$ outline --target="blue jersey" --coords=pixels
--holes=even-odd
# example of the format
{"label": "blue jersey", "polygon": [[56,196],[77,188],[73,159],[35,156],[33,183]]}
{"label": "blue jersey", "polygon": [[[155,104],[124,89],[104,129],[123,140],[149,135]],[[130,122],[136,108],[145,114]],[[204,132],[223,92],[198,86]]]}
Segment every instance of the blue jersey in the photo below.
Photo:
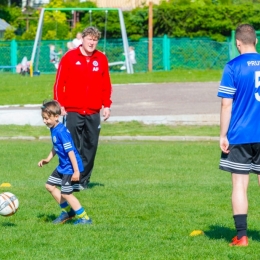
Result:
{"label": "blue jersey", "polygon": [[50,129],[54,149],[59,158],[59,164],[57,167],[57,171],[62,174],[73,174],[74,172],[73,167],[69,158],[68,154],[70,151],[74,151],[78,165],[79,170],[81,173],[84,169],[82,161],[77,150],[74,145],[71,135],[69,131],[63,124],[59,123],[58,123],[56,127]]}
{"label": "blue jersey", "polygon": [[218,92],[218,97],[233,99],[231,119],[227,135],[230,144],[243,144],[260,142],[260,54],[256,53],[246,53],[241,55],[240,55],[227,63],[224,69],[222,78]]}

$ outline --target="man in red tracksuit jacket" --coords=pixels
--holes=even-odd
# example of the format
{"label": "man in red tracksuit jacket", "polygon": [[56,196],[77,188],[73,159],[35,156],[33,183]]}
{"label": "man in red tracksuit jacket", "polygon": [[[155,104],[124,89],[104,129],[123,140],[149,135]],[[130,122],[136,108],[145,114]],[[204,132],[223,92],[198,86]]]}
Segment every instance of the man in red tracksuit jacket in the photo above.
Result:
{"label": "man in red tracksuit jacket", "polygon": [[109,72],[108,61],[105,55],[96,49],[99,40],[101,35],[97,28],[90,26],[83,30],[82,35],[82,45],[65,53],[60,62],[57,72],[54,87],[54,99],[58,101],[62,108],[62,114],[66,120],[66,125],[70,132],[76,147],[81,155],[84,167],[84,171],[81,175],[80,184],[81,189],[87,188],[93,168],[97,149],[100,130],[100,111],[103,106],[103,116],[105,121],[110,117],[111,95],[112,89]]}

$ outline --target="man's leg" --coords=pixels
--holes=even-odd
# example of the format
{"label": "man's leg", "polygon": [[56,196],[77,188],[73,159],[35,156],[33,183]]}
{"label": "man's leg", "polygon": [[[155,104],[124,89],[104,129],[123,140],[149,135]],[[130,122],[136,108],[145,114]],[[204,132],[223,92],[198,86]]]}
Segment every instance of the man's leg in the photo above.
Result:
{"label": "man's leg", "polygon": [[81,149],[82,143],[82,135],[84,124],[84,116],[74,112],[68,112],[67,117],[66,115],[66,120],[65,124],[66,126],[70,132],[75,145],[75,146],[79,152],[79,154]]}
{"label": "man's leg", "polygon": [[89,115],[85,116],[85,127],[82,135],[83,139],[82,145],[81,154],[83,161],[84,167],[84,171],[82,175],[82,181],[87,183],[86,184],[86,185],[89,183],[91,174],[94,166],[94,162],[98,145],[99,136],[101,127],[100,122],[100,115],[98,112],[97,114]]}
{"label": "man's leg", "polygon": [[233,185],[232,194],[232,204],[233,214],[235,225],[237,231],[237,235],[233,240],[233,242],[229,245],[242,245],[246,246],[248,244],[247,237],[247,218],[248,206],[247,191],[249,180],[249,174],[238,174],[232,173],[232,187]]}

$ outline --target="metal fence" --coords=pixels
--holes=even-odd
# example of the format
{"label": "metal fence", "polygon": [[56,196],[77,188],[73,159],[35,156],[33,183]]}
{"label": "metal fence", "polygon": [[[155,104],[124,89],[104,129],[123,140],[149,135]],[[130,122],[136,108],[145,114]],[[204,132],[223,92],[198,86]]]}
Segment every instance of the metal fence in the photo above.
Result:
{"label": "metal fence", "polygon": [[[205,38],[192,39],[186,38],[169,38],[165,36],[161,38],[153,38],[153,70],[158,71],[178,69],[222,69],[227,61],[231,60],[232,50],[232,44],[228,42],[219,43]],[[15,72],[15,67],[22,59],[25,55],[30,60],[34,42],[32,41],[16,41],[0,41],[0,71],[10,71]],[[55,73],[56,70],[54,65],[50,61],[50,49],[49,47],[52,43],[57,51],[61,50],[64,54],[67,50],[67,41],[41,41],[39,56],[35,58],[38,63],[38,67],[41,73]],[[107,56],[110,63],[114,63],[120,61],[124,61],[123,48],[122,40],[112,39],[107,39],[106,41],[100,40],[98,45],[98,49],[104,52]],[[137,63],[134,66],[134,72],[144,72],[148,71],[148,38],[144,38],[137,41],[129,41],[129,46],[133,46],[135,50]],[[121,71],[122,65],[115,65],[110,67],[110,72]]]}

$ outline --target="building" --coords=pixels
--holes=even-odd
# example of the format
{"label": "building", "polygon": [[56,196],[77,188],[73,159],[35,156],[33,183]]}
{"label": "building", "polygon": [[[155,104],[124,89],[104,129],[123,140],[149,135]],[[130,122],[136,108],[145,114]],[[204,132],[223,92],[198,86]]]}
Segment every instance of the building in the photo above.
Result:
{"label": "building", "polygon": [[[122,8],[122,10],[129,10],[134,9],[138,7],[143,7],[141,6],[149,5],[149,2],[151,2],[155,4],[159,4],[162,0],[80,0],[80,2],[92,1],[93,2],[100,8]],[[22,7],[24,7],[27,5],[37,7],[41,6],[50,2],[50,0],[22,0]],[[165,0],[167,1],[169,0]]]}
{"label": "building", "polygon": [[[162,1],[160,0],[93,0],[91,1],[95,2],[98,7],[105,8],[105,7],[112,8],[121,8],[124,10],[128,10],[135,9],[135,8],[149,5],[149,2],[151,2],[155,4],[158,4]],[[85,0],[81,0],[83,1]]]}
{"label": "building", "polygon": [[3,39],[4,35],[5,32],[8,27],[11,27],[11,25],[9,24],[4,20],[0,18],[0,39]]}

